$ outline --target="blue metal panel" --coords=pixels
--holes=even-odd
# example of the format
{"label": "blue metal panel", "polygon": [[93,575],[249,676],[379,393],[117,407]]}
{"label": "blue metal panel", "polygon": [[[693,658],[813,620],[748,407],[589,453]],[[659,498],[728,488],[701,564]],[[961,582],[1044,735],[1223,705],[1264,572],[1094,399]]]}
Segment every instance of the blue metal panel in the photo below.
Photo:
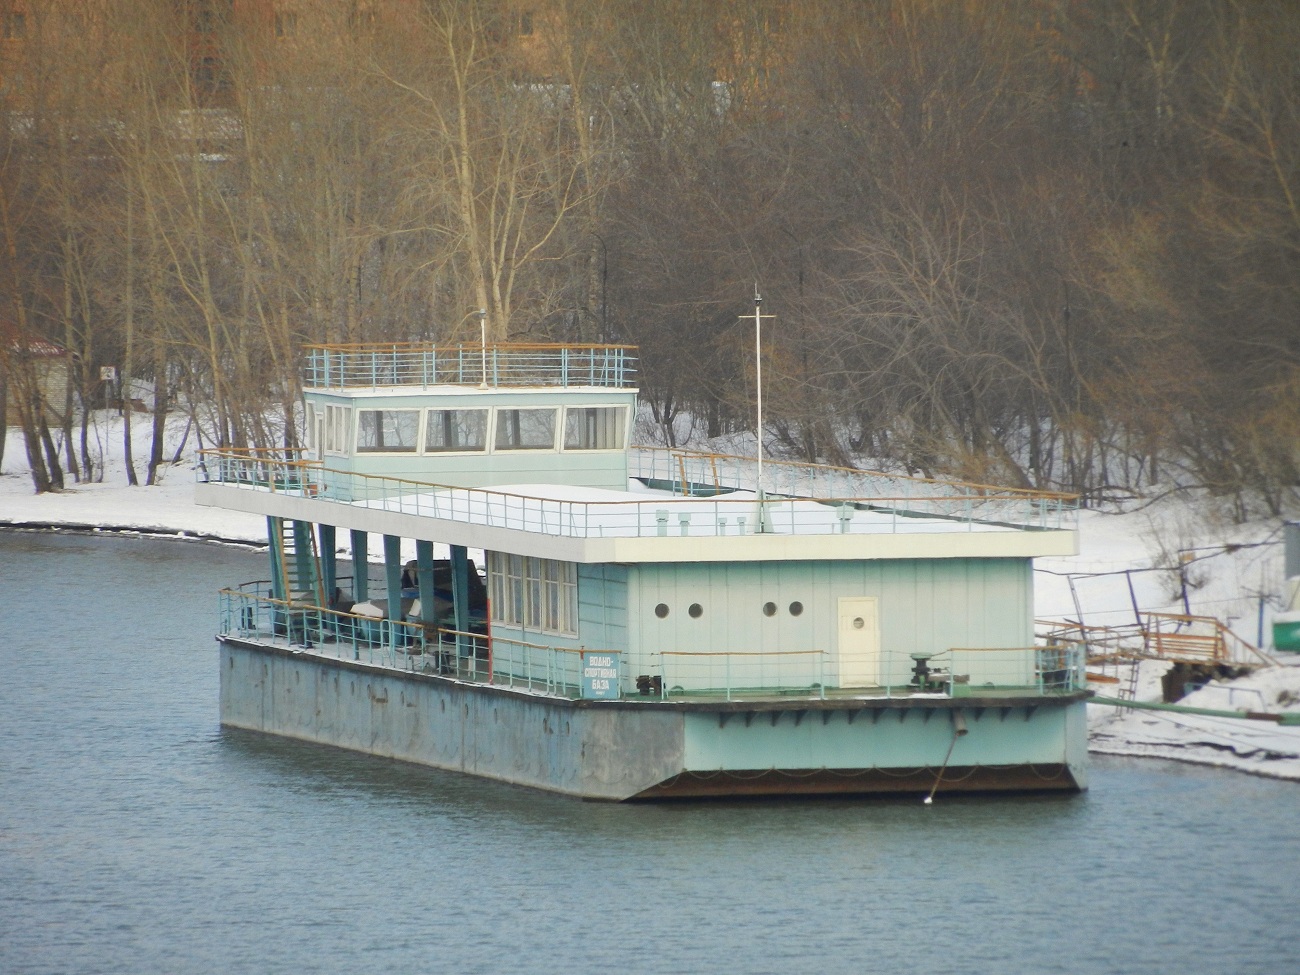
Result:
{"label": "blue metal panel", "polygon": [[612,565],[578,565],[579,646],[623,651],[627,648],[627,573],[625,567]]}
{"label": "blue metal panel", "polygon": [[[401,541],[400,537],[384,534],[383,539],[386,591],[388,603],[388,619],[401,620],[401,579],[402,565],[400,549]],[[396,627],[391,631],[396,633]]]}
{"label": "blue metal panel", "polygon": [[1087,758],[1074,744],[1086,740],[1079,726],[1086,704],[1079,702],[1064,706],[1038,707],[1028,714],[1021,709],[1005,720],[991,709],[978,719],[967,713],[968,733],[954,740],[951,722],[944,717],[929,717],[923,709],[882,711],[877,716],[859,715],[850,723],[851,712],[834,713],[828,721],[804,720],[796,728],[793,716],[783,717],[774,724],[768,720],[730,721],[721,729],[715,716],[690,714],[686,718],[685,758],[688,767],[698,769],[929,767],[938,770],[951,745],[950,766],[1069,763],[1081,769]]}
{"label": "blue metal panel", "polygon": [[324,595],[328,606],[333,603],[335,591],[337,586],[337,555],[336,526],[324,524],[318,525],[319,547]]}
{"label": "blue metal panel", "polygon": [[[463,546],[451,545],[450,550],[451,576],[455,629],[459,632],[464,633],[469,631],[470,623],[469,589],[467,549]],[[457,637],[458,653],[463,655],[469,653],[469,648],[462,645],[465,638]]]}
{"label": "blue metal panel", "polygon": [[353,598],[359,602],[365,601],[369,598],[368,587],[368,532],[353,530],[350,532],[353,563]]}
{"label": "blue metal panel", "polygon": [[[896,665],[881,676],[888,682],[905,681],[912,652],[936,652],[955,647],[1025,647],[1032,644],[1032,567],[1029,559],[936,559],[848,562],[639,564],[629,571],[629,667],[642,669],[650,664],[650,655],[663,651],[835,651],[838,638],[838,598],[848,596],[874,596],[879,600],[881,646]],[[654,611],[662,603],[668,614],[661,619]],[[790,612],[795,601],[803,606],[800,615]],[[764,604],[773,603],[774,615],[765,615]],[[690,616],[691,606],[699,605],[699,616]]]}
{"label": "blue metal panel", "polygon": [[433,542],[425,540],[416,540],[418,580],[421,609],[421,622],[427,626],[437,623],[435,608],[433,549]]}
{"label": "blue metal panel", "polygon": [[271,585],[272,598],[282,600],[286,599],[285,584],[281,573],[280,558],[280,549],[283,543],[282,536],[281,519],[269,516],[265,519],[267,524],[268,552],[270,563]]}

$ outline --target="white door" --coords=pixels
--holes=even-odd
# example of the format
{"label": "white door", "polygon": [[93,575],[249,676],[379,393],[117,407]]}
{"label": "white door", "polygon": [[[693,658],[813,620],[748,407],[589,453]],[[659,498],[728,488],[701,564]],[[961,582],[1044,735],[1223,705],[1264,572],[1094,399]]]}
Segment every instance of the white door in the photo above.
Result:
{"label": "white door", "polygon": [[878,687],[880,680],[879,667],[880,644],[879,639],[878,603],[876,597],[841,597],[838,601],[838,645],[837,654],[839,687]]}

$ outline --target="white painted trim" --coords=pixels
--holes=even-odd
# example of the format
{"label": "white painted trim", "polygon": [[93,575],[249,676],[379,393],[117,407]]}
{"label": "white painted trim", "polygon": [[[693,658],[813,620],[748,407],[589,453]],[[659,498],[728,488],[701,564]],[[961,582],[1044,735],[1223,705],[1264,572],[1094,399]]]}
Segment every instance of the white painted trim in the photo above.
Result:
{"label": "white painted trim", "polygon": [[705,536],[678,536],[627,538],[587,538],[547,535],[510,528],[487,526],[360,506],[347,503],[213,483],[196,484],[196,503],[258,514],[332,524],[344,528],[581,563],[696,563],[762,561],[836,561],[966,558],[1024,558],[1077,555],[1078,532],[1061,530],[946,533]]}

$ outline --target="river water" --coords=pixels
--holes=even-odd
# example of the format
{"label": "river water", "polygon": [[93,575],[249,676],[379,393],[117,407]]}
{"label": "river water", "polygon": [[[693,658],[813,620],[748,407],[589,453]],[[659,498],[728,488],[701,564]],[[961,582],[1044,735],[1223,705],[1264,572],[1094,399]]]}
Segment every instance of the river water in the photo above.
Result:
{"label": "river water", "polygon": [[944,798],[927,808],[916,800],[780,801],[621,806],[584,802],[219,727],[215,589],[266,575],[265,556],[201,543],[0,532],[0,973],[650,972],[1269,973],[1300,971],[1294,879],[1300,860],[1300,789],[1295,785],[1172,763],[1096,759],[1091,792],[1077,797]]}

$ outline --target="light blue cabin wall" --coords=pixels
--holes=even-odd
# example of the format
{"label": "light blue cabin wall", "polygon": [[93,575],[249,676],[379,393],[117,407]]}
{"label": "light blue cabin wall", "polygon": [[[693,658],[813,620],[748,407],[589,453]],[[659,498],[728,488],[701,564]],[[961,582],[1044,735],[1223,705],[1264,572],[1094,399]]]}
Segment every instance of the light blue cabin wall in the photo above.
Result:
{"label": "light blue cabin wall", "polygon": [[[486,487],[505,484],[548,483],[626,490],[628,470],[627,449],[591,451],[581,450],[494,450],[490,429],[488,451],[476,453],[408,453],[326,454],[321,459],[327,469],[465,487]],[[582,391],[547,389],[459,390],[345,396],[316,390],[305,393],[305,400],[322,413],[326,404],[352,408],[351,441],[355,446],[358,409],[411,409],[498,408],[626,406],[629,419],[635,415],[636,391]],[[336,497],[347,493],[345,479],[325,477]],[[558,419],[557,444],[563,444],[563,418]]]}
{"label": "light blue cabin wall", "polygon": [[[1033,644],[1032,562],[1027,559],[937,559],[840,562],[704,563],[642,564],[628,568],[628,662],[631,673],[656,671],[662,651],[709,653],[821,651],[834,656],[838,645],[839,597],[870,596],[877,598],[883,683],[906,683],[912,663],[911,653],[937,653],[952,648],[1027,647]],[[771,600],[778,607],[774,617],[764,616],[762,606]],[[660,602],[668,607],[668,616],[661,620],[654,612]],[[691,604],[699,604],[703,613],[696,619],[688,615]],[[789,604],[802,602],[803,614],[792,616]],[[819,675],[811,669],[805,676],[812,683]]]}
{"label": "light blue cabin wall", "polygon": [[583,646],[594,649],[608,649],[622,652],[627,650],[627,569],[618,565],[593,565],[579,564],[578,569],[578,602],[580,638]]}

